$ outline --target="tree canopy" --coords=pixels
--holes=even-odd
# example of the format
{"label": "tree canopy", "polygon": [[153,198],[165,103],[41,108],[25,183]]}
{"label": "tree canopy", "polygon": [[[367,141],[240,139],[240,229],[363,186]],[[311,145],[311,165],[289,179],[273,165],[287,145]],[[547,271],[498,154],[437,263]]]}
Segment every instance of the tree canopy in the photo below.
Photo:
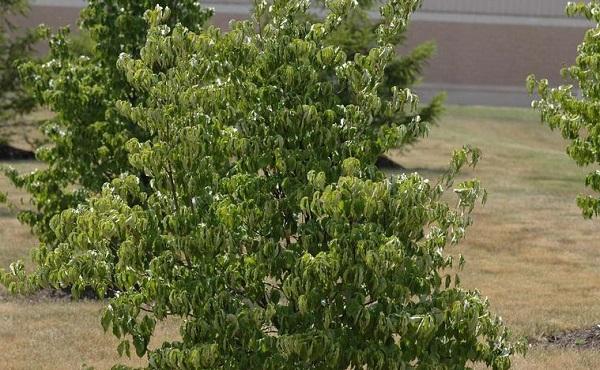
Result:
{"label": "tree canopy", "polygon": [[[49,247],[57,245],[56,237],[50,225],[52,218],[67,209],[86,201],[87,197],[100,191],[103,184],[123,173],[134,171],[127,158],[126,142],[133,137],[145,141],[152,135],[117,112],[115,106],[118,100],[143,101],[144,97],[132,88],[116,65],[119,54],[123,52],[138,57],[145,40],[148,27],[143,18],[144,12],[158,4],[169,7],[171,13],[168,22],[171,27],[179,23],[194,31],[201,30],[213,12],[201,7],[198,1],[118,0],[90,0],[81,13],[79,25],[87,39],[85,45],[69,36],[69,29],[62,29],[50,38],[50,53],[46,63],[31,62],[20,67],[25,83],[34,93],[29,100],[50,109],[56,115],[41,126],[49,143],[37,151],[37,158],[48,166],[26,175],[13,170],[4,171],[15,185],[30,193],[34,208],[22,211],[18,219],[31,227],[36,236]],[[364,53],[376,45],[375,29],[377,24],[368,17],[367,10],[373,8],[377,1],[362,1],[342,20],[342,24],[328,36],[328,42],[339,47],[352,58],[356,52]],[[379,93],[387,100],[391,99],[391,86],[408,87],[417,82],[424,64],[433,51],[433,44],[425,44],[418,47],[411,53],[401,57],[397,55],[388,63]],[[401,111],[394,121],[405,125],[407,132],[397,139],[396,147],[412,144],[427,133],[430,126],[441,113],[442,95],[406,118]],[[372,121],[374,131],[384,123],[386,117],[375,117]],[[402,41],[403,33],[399,33],[393,41],[396,46]],[[147,191],[151,191],[146,178],[141,176]],[[306,22],[317,22],[313,16],[306,16]],[[349,101],[350,95],[342,100]],[[333,74],[333,70],[323,72]]]}

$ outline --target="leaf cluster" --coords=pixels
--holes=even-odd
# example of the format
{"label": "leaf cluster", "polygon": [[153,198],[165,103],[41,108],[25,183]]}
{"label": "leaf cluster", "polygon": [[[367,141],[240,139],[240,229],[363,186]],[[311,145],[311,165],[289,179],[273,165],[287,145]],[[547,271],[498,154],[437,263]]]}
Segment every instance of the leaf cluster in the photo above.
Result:
{"label": "leaf cluster", "polygon": [[[327,42],[341,48],[351,60],[356,53],[366,53],[372,48],[377,46],[377,35],[376,31],[381,22],[375,16],[377,6],[382,5],[382,1],[373,0],[357,1],[357,6],[350,11],[343,23],[327,37]],[[405,53],[398,52],[386,66],[385,75],[380,88],[379,94],[388,98],[392,87],[403,88],[410,88],[420,82],[421,76],[428,61],[435,53],[436,47],[434,42],[426,42]],[[413,116],[407,116],[399,115],[395,121],[410,123],[417,114],[420,118],[420,125],[415,127],[411,135],[406,135],[403,142],[398,143],[398,149],[414,144],[421,138],[427,135],[432,125],[436,124],[443,110],[444,94],[437,94],[429,104],[421,106]],[[402,32],[397,34],[391,42],[397,50],[405,49],[406,33]],[[385,123],[385,118],[375,117],[373,125],[379,125]]]}
{"label": "leaf cluster", "polygon": [[30,226],[40,240],[49,245],[55,245],[56,237],[50,226],[51,219],[62,211],[85,201],[88,196],[100,191],[104,183],[130,169],[124,144],[132,137],[143,139],[148,137],[148,133],[118,114],[114,106],[119,99],[135,101],[142,98],[127,83],[123,74],[115,65],[121,51],[137,56],[144,43],[148,27],[143,18],[144,12],[160,3],[172,9],[171,25],[180,23],[192,29],[199,30],[212,14],[210,10],[202,8],[197,1],[117,0],[90,0],[82,12],[79,25],[88,39],[83,48],[81,42],[73,40],[66,28],[49,37],[50,54],[43,62],[32,61],[19,66],[24,82],[32,93],[34,102],[54,112],[54,117],[44,122],[41,127],[48,140],[48,144],[38,149],[36,156],[48,166],[32,173],[22,174],[10,169],[4,172],[14,184],[30,193],[34,207],[19,214],[20,221]]}

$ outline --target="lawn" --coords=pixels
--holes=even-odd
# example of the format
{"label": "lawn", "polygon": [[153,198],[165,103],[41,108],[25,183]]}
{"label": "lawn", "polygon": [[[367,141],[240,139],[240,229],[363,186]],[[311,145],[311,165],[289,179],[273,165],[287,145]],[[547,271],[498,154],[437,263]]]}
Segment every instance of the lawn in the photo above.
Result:
{"label": "lawn", "polygon": [[[539,123],[536,115],[528,110],[514,109],[450,107],[444,117],[428,138],[407,152],[389,154],[410,171],[417,171],[431,178],[438,176],[448,161],[451,151],[467,143],[482,148],[483,158],[476,170],[465,172],[464,177],[478,177],[489,191],[488,203],[474,212],[475,222],[466,240],[455,252],[464,254],[468,262],[462,276],[464,287],[477,289],[490,298],[493,307],[517,333],[536,341],[549,334],[581,328],[588,328],[600,323],[600,300],[597,293],[600,287],[600,220],[584,221],[575,204],[575,196],[584,190],[583,181],[586,171],[576,167],[564,153],[564,144],[557,133],[552,133]],[[8,297],[4,291],[0,291],[0,368],[5,369],[54,369],[77,368],[84,363],[101,369],[110,367],[118,358],[115,353],[116,340],[101,331],[98,314],[103,304],[95,302],[72,303],[66,300],[53,300],[48,298],[18,299]],[[515,358],[515,369],[595,369],[600,361],[600,352],[588,350],[556,349],[533,346],[525,358]],[[0,208],[0,266],[5,267],[17,257],[26,260],[36,240],[14,218],[12,212]],[[158,340],[176,335],[177,326],[172,323],[161,326]],[[14,201],[24,196],[10,188],[5,179],[0,178],[0,188],[8,191]],[[39,164],[32,162],[14,162],[15,167],[29,172]]]}

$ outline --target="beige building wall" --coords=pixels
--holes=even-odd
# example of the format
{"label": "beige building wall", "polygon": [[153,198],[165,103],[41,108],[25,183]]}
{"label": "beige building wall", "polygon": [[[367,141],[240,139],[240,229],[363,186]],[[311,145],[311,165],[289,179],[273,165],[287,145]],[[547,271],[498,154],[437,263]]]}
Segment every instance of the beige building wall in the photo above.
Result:
{"label": "beige building wall", "polygon": [[516,15],[520,16],[524,15],[544,17],[549,17],[562,16],[564,11],[565,4],[565,0],[425,0],[423,3],[423,11],[444,12],[448,13],[479,14],[510,15]]}
{"label": "beige building wall", "polygon": [[[434,40],[438,47],[437,55],[431,60],[422,83],[417,90],[426,99],[441,90],[447,91],[449,103],[516,106],[528,106],[531,102],[524,89],[526,76],[531,73],[548,78],[557,83],[561,82],[559,72],[561,68],[572,63],[575,57],[577,45],[582,41],[584,31],[592,25],[583,20],[567,18],[563,15],[566,0],[424,0],[423,7],[414,16],[409,31],[407,43],[409,47],[428,40]],[[36,0],[28,20],[23,22],[29,25],[43,23],[53,26],[75,24],[79,10],[85,4],[84,0]],[[250,8],[248,0],[204,0],[205,5],[216,8],[214,23],[225,26],[231,18],[245,18]]]}

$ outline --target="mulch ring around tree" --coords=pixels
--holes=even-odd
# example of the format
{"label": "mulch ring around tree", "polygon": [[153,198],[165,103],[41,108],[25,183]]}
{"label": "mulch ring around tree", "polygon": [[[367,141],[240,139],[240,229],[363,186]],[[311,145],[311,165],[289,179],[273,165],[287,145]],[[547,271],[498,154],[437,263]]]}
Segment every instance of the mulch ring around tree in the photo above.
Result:
{"label": "mulch ring around tree", "polygon": [[19,302],[29,304],[52,301],[66,301],[72,299],[69,293],[62,290],[44,289],[30,295],[24,296],[17,295],[13,296],[6,292],[0,292],[0,303],[11,302]]}
{"label": "mulch ring around tree", "polygon": [[22,160],[35,159],[35,155],[33,152],[13,147],[9,145],[0,144],[0,160]]}
{"label": "mulch ring around tree", "polygon": [[[47,288],[28,295],[12,295],[5,291],[0,291],[0,303],[15,302],[30,304],[61,301],[72,301],[74,297],[73,297],[69,288],[57,289]],[[78,299],[80,300],[97,301],[114,297],[116,292],[110,290],[101,300],[91,288],[86,288],[80,295]]]}
{"label": "mulch ring around tree", "polygon": [[544,337],[534,344],[545,347],[569,348],[582,349],[589,349],[600,350],[600,325],[596,325],[591,328],[586,329],[582,329],[556,334]]}

